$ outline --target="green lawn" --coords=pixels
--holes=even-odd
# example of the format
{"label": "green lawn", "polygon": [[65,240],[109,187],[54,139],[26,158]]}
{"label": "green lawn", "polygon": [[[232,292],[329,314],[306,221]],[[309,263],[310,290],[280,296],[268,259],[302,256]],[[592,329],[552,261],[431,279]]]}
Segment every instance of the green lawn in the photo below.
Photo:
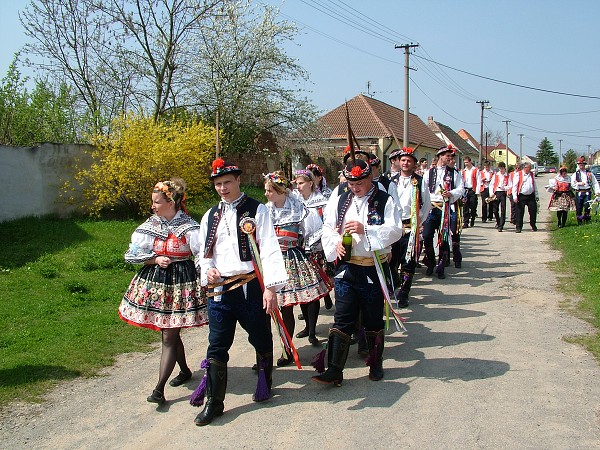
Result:
{"label": "green lawn", "polygon": [[[567,227],[558,230],[554,224],[551,240],[552,245],[563,253],[562,259],[552,264],[553,269],[560,275],[560,288],[570,300],[572,295],[577,295],[575,306],[572,308],[572,302],[565,302],[567,306],[573,310],[574,314],[592,324],[596,329],[600,331],[600,223],[597,216],[593,216],[592,223],[585,225],[577,226],[574,214],[570,213]],[[600,360],[600,332],[590,335],[569,337],[567,341],[579,343],[595,355],[596,359]]]}

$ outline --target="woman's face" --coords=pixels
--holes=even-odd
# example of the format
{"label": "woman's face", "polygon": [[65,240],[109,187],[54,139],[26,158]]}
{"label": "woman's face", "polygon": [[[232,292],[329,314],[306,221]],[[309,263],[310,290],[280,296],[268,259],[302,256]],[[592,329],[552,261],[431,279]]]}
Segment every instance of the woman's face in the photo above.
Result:
{"label": "woman's face", "polygon": [[281,200],[286,198],[286,193],[279,193],[272,187],[270,183],[265,183],[265,196],[267,200],[273,203],[279,203],[277,202]]}
{"label": "woman's face", "polygon": [[295,181],[297,189],[301,194],[304,198],[308,198],[310,195],[312,191],[313,182],[305,179],[301,177],[300,177],[295,180]]}
{"label": "woman's face", "polygon": [[174,206],[174,202],[168,201],[162,193],[158,192],[152,192],[152,210],[156,215],[167,218],[174,214],[175,210]]}

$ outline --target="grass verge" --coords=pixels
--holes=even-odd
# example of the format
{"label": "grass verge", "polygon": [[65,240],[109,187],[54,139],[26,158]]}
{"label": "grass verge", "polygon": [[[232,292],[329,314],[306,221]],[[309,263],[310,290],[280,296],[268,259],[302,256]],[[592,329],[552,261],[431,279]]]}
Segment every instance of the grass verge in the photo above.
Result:
{"label": "grass verge", "polygon": [[[118,354],[137,351],[147,351],[161,338],[157,332],[128,325],[119,319],[117,310],[123,294],[138,267],[126,264],[123,259],[131,234],[143,220],[67,220],[46,217],[20,219],[2,224],[3,250],[0,254],[0,300],[3,313],[0,318],[0,406],[12,400],[40,401],[44,393],[59,381],[95,375],[103,367],[111,365]],[[199,220],[206,209],[217,201],[215,196],[205,204],[189,204],[190,215]],[[264,200],[263,190],[259,188],[243,189],[259,200]]]}
{"label": "grass verge", "polygon": [[600,312],[600,223],[596,215],[590,224],[577,226],[574,214],[570,213],[567,227],[559,229],[552,224],[551,244],[562,252],[562,258],[551,265],[561,275],[560,289],[570,297],[574,295],[582,299],[576,303],[572,309],[575,315],[593,325],[597,331],[588,335],[573,336],[566,338],[567,341],[580,344],[594,355],[596,359],[600,361]]}

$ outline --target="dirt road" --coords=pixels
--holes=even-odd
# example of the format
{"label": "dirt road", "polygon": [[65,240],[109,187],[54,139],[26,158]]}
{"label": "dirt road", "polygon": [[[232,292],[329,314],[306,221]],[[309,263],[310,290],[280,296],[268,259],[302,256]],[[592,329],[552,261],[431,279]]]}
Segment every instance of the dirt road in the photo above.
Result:
{"label": "dirt road", "polygon": [[[95,378],[65,383],[49,394],[45,405],[14,404],[2,413],[0,425],[0,448],[105,449],[196,448],[272,448],[285,449],[328,448],[524,448],[581,449],[600,448],[600,367],[581,347],[563,342],[563,336],[590,332],[589,326],[558,308],[564,296],[555,289],[558,279],[545,264],[560,257],[544,242],[548,239],[547,222],[555,219],[545,209],[548,194],[540,192],[542,209],[536,233],[527,227],[518,235],[511,226],[499,234],[491,224],[478,221],[475,227],[463,231],[464,260],[462,269],[448,268],[446,281],[426,276],[421,268],[414,283],[412,305],[406,312],[408,335],[389,331],[384,356],[385,379],[377,383],[367,380],[368,368],[352,348],[342,388],[330,388],[311,382],[310,359],[315,352],[305,339],[297,344],[305,369],[285,368],[274,371],[274,399],[259,405],[250,400],[257,380],[251,369],[254,354],[243,331],[239,330],[230,361],[228,394],[225,401],[226,414],[207,427],[196,427],[192,421],[199,410],[188,405],[188,397],[202,376],[199,371],[187,386],[166,389],[167,404],[158,408],[144,400],[156,382],[159,350],[146,354],[130,354],[120,357],[117,364]],[[190,360],[198,366],[206,350],[207,332],[201,329],[186,332],[184,338]],[[317,332],[324,339],[333,314],[323,309]],[[538,178],[538,185],[542,187],[546,178]]]}

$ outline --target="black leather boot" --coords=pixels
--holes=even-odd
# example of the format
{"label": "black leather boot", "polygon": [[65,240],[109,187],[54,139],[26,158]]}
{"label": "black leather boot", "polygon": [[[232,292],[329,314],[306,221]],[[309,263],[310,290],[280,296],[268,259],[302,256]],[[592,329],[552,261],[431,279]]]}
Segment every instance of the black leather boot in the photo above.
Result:
{"label": "black leather boot", "polygon": [[426,249],[425,247],[426,267],[427,265],[426,275],[432,275],[434,270],[436,258],[435,257],[435,251],[433,247],[433,245],[431,248],[427,247]]}
{"label": "black leather boot", "polygon": [[256,391],[253,397],[253,401],[260,402],[268,400],[271,396],[273,365],[273,353],[271,352],[263,355],[256,353],[257,366],[259,371]]}
{"label": "black leather boot", "polygon": [[207,400],[204,408],[196,417],[194,423],[200,427],[211,423],[214,418],[222,415],[224,411],[224,401],[227,384],[227,364],[213,359],[209,359],[210,366],[207,369],[207,379],[206,392]]}
{"label": "black leather boot", "polygon": [[368,331],[365,333],[369,349],[369,358],[367,359],[367,363],[370,367],[369,374],[369,380],[378,381],[384,377],[384,373],[382,365],[383,363],[383,354],[385,333],[383,329],[376,332],[372,331]]}
{"label": "black leather boot", "polygon": [[350,336],[337,329],[332,328],[330,331],[328,341],[328,368],[323,374],[311,377],[313,380],[324,384],[333,384],[336,386],[341,386],[343,379],[343,371],[348,355],[350,344]]}

